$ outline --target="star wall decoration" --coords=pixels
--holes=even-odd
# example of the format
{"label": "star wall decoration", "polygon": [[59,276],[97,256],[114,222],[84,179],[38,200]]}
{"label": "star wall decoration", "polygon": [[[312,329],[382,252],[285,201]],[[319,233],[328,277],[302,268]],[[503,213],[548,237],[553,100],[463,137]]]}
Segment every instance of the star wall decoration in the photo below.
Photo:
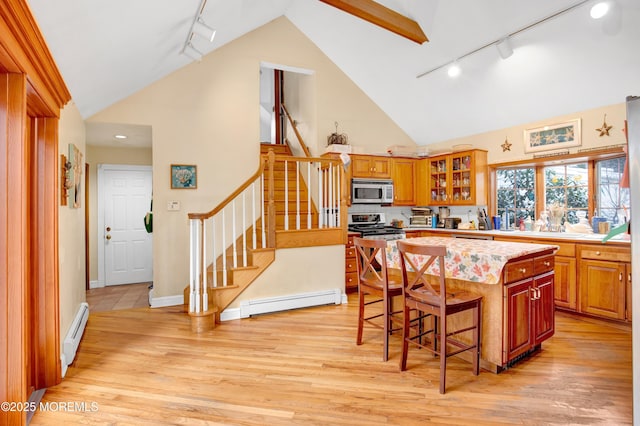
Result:
{"label": "star wall decoration", "polygon": [[510,151],[510,149],[512,145],[508,140],[509,139],[505,138],[505,141],[501,146],[503,150],[503,152]]}
{"label": "star wall decoration", "polygon": [[601,128],[597,128],[596,131],[600,132],[599,135],[601,137],[605,135],[608,136],[610,136],[609,132],[613,126],[607,125],[606,120],[606,113],[604,116],[603,125],[602,124]]}

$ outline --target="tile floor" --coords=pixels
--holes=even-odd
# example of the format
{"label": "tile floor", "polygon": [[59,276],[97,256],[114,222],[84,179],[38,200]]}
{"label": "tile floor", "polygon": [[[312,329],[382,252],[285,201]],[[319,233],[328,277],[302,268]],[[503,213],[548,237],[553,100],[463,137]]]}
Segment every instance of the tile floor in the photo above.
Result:
{"label": "tile floor", "polygon": [[110,286],[102,288],[91,289],[86,292],[86,298],[90,312],[95,312],[135,308],[148,307],[149,287],[150,283],[142,283]]}

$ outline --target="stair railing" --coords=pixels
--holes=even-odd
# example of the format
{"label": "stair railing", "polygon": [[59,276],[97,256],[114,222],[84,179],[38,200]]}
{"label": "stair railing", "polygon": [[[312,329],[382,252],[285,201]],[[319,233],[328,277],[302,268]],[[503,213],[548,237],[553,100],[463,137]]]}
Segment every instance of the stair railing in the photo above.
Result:
{"label": "stair railing", "polygon": [[[190,244],[189,313],[200,313],[215,308],[208,306],[209,293],[215,288],[230,286],[230,273],[235,269],[248,266],[249,252],[262,248],[276,248],[276,232],[346,228],[346,187],[343,165],[338,159],[277,156],[271,149],[268,154],[262,155],[257,172],[210,212],[203,213],[189,213],[190,229]],[[288,177],[289,170],[295,170],[296,180],[290,185]],[[276,170],[284,170],[284,179],[276,181]],[[295,200],[293,213],[289,206],[291,196]],[[275,207],[279,203],[284,203],[284,209]]]}
{"label": "stair railing", "polygon": [[310,151],[303,139],[297,127],[297,122],[292,118],[284,104],[281,104],[282,109],[286,116],[295,134],[299,144],[303,151],[306,157],[311,157]]}

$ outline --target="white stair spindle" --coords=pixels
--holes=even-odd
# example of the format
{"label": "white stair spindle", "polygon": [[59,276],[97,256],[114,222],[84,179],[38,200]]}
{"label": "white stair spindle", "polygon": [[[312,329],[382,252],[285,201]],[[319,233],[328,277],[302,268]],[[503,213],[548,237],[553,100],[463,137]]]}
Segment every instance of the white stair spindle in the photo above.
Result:
{"label": "white stair spindle", "polygon": [[322,167],[318,167],[318,175],[317,179],[318,185],[318,200],[319,206],[318,210],[319,222],[318,224],[319,228],[323,228],[323,218],[325,209],[324,208],[324,204],[322,187],[323,179]]}
{"label": "white stair spindle", "polygon": [[261,176],[261,184],[260,197],[261,203],[260,201],[261,211],[261,242],[262,248],[266,248],[266,238],[265,221],[264,198],[264,172]]}
{"label": "white stair spindle", "polygon": [[227,268],[226,245],[226,225],[225,214],[225,210],[223,207],[222,212],[222,225],[221,230],[222,236],[221,240],[222,244],[221,250],[222,256],[222,269],[223,283],[223,287],[227,286]]}
{"label": "white stair spindle", "polygon": [[296,161],[296,230],[300,230],[300,178],[299,161]]}
{"label": "white stair spindle", "polygon": [[257,225],[256,220],[256,210],[255,212],[256,204],[256,194],[255,189],[256,181],[254,181],[251,186],[252,188],[251,209],[252,213],[252,248],[255,250],[257,247],[257,240],[256,229]]}
{"label": "white stair spindle", "polygon": [[189,312],[194,312],[195,298],[195,278],[197,275],[197,260],[194,251],[197,253],[194,246],[197,240],[197,224],[196,220],[192,219],[190,225],[190,267],[190,277],[189,281],[190,287]]}
{"label": "white stair spindle", "polygon": [[308,185],[307,194],[307,229],[311,229],[312,225],[311,217],[311,166],[311,162],[307,162],[307,187]]}
{"label": "white stair spindle", "polygon": [[284,162],[284,229],[287,230],[289,229],[289,219],[288,198],[288,185],[289,181],[288,176],[288,162],[286,159]]}
{"label": "white stair spindle", "polygon": [[202,311],[204,312],[208,311],[208,293],[207,289],[208,285],[207,278],[207,265],[206,267],[207,262],[206,247],[207,247],[206,240],[206,221],[203,220],[203,225],[202,229],[203,235],[203,246],[202,251],[203,261],[202,266],[203,264],[203,269],[202,274],[203,278],[202,283],[203,281],[203,285],[202,292],[203,290],[202,301]]}
{"label": "white stair spindle", "polygon": [[330,216],[329,219],[329,223],[330,227],[335,227],[335,216],[333,211],[334,205],[334,194],[333,181],[332,168],[332,164],[330,164],[328,173],[329,179],[328,185],[329,189],[329,212]]}
{"label": "white stair spindle", "polygon": [[213,278],[212,280],[213,284],[212,284],[214,288],[218,287],[217,271],[216,240],[216,228],[215,215],[212,219],[212,256],[213,260],[212,264]]}
{"label": "white stair spindle", "polygon": [[236,235],[236,204],[235,199],[234,199],[231,204],[232,204],[232,246],[233,264],[233,268],[237,268],[237,258]]}
{"label": "white stair spindle", "polygon": [[243,250],[243,266],[246,267],[247,265],[247,253],[246,224],[246,205],[245,190],[242,193],[242,228]]}

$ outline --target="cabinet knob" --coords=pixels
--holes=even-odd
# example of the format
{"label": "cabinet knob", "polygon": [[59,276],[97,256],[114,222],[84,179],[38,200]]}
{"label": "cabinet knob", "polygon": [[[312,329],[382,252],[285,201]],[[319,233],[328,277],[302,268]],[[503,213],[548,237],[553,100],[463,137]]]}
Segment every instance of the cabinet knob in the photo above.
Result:
{"label": "cabinet knob", "polygon": [[525,274],[526,272],[526,268],[520,268],[519,271],[520,273]]}
{"label": "cabinet knob", "polygon": [[544,264],[544,266],[548,267],[550,266],[550,262],[548,261],[546,261],[542,264]]}
{"label": "cabinet knob", "polygon": [[596,251],[595,255],[596,254],[598,256],[602,255],[601,254],[601,252],[600,251]]}
{"label": "cabinet knob", "polygon": [[628,275],[628,282],[631,283],[631,278],[632,276],[630,272]]}
{"label": "cabinet knob", "polygon": [[619,281],[622,282],[623,280],[623,274],[621,273],[619,273]]}

